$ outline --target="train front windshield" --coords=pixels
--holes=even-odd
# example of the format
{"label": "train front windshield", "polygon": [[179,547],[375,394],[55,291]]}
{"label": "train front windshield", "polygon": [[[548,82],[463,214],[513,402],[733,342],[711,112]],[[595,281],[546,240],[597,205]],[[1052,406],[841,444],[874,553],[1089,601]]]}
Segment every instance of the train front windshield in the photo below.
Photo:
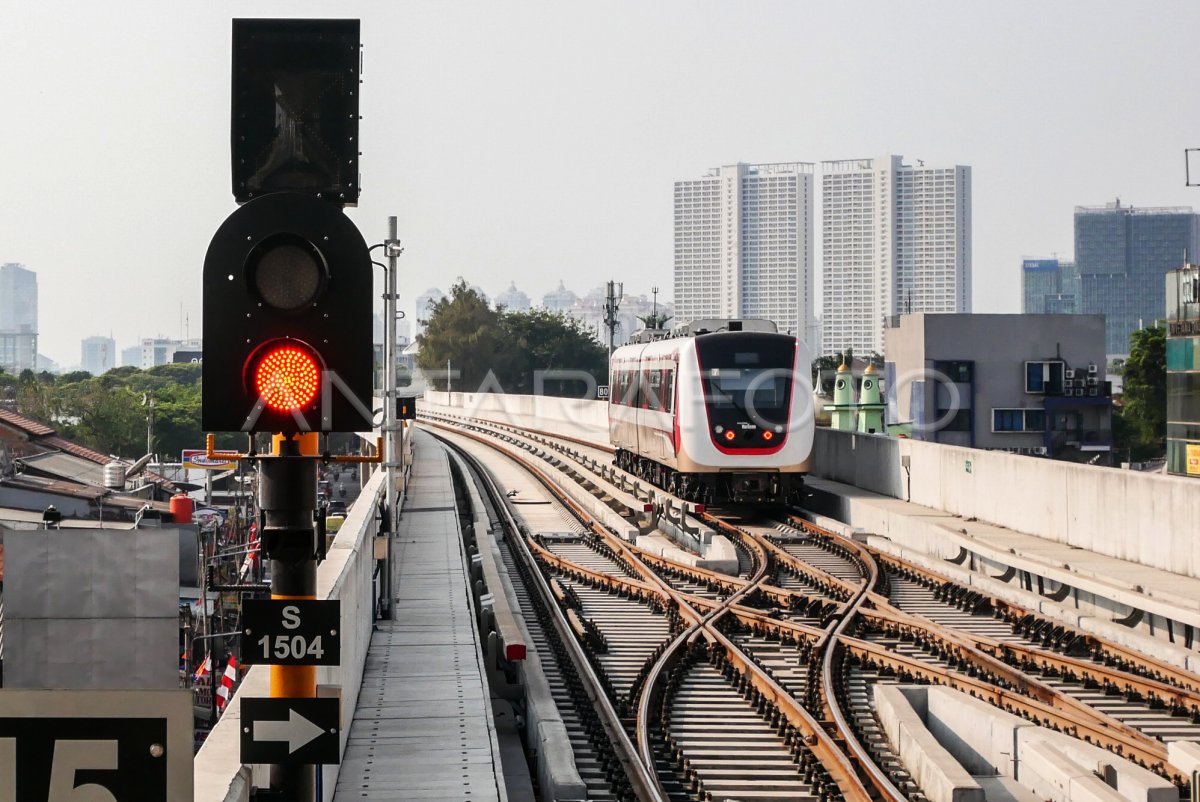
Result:
{"label": "train front windshield", "polygon": [[719,416],[723,418],[731,413],[734,418],[751,421],[758,416],[764,420],[754,422],[761,426],[765,423],[774,425],[786,423],[793,379],[796,339],[785,335],[748,333],[698,336],[697,347],[706,401],[711,411],[720,411]]}

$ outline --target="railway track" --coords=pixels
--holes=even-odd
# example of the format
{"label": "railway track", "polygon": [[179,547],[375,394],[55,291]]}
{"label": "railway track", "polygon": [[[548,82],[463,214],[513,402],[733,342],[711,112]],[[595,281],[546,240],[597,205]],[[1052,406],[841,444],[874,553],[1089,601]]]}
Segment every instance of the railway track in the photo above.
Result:
{"label": "railway track", "polygon": [[1090,635],[1065,632],[1026,610],[988,600],[933,573],[843,539],[790,515],[778,521],[758,521],[708,514],[704,520],[730,537],[738,552],[738,576],[717,575],[647,553],[616,537],[559,490],[551,475],[557,470],[590,487],[609,503],[636,482],[602,463],[596,450],[502,426],[442,418],[428,422],[500,450],[532,472],[580,521],[582,536],[528,541],[531,556],[548,587],[561,587],[556,603],[597,675],[655,795],[662,799],[925,799],[921,789],[889,745],[874,714],[872,686],[881,682],[917,681],[949,685],[1123,755],[1184,785],[1186,780],[1167,763],[1164,740],[1200,740],[1200,695],[1196,677]]}

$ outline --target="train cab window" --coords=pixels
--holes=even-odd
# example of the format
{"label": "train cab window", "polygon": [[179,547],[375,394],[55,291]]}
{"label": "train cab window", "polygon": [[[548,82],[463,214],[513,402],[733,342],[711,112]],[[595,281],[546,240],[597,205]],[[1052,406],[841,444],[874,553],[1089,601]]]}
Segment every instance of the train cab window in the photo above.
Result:
{"label": "train cab window", "polygon": [[697,338],[697,350],[707,406],[714,410],[729,410],[744,416],[752,409],[769,421],[781,423],[786,420],[790,400],[796,344],[795,338],[781,335],[755,333]]}
{"label": "train cab window", "polygon": [[663,371],[662,398],[664,411],[673,413],[674,385],[675,373],[673,369],[667,369]]}

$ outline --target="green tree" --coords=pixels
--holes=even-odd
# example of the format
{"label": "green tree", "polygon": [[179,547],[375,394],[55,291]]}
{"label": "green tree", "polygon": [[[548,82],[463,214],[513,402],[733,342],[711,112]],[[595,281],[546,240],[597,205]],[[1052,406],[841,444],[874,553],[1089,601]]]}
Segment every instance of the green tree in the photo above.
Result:
{"label": "green tree", "polygon": [[136,395],[125,389],[114,392],[93,379],[61,387],[63,402],[62,413],[63,423],[58,427],[63,435],[103,453],[129,457],[141,455],[144,451],[146,427],[145,415]]}
{"label": "green tree", "polygon": [[607,354],[592,332],[579,321],[562,313],[536,308],[527,311],[502,313],[502,327],[507,335],[507,346],[511,352],[505,363],[506,371],[498,376],[506,392],[530,394],[538,390],[547,395],[580,397],[588,389],[582,378],[566,378],[543,372],[541,386],[538,386],[538,371],[580,371],[589,375],[598,383],[604,383],[607,370]]}
{"label": "green tree", "polygon": [[[203,448],[205,434],[201,427],[201,365],[188,363],[162,365],[144,371],[131,367],[117,368],[99,376],[77,371],[46,380],[33,374],[13,381],[17,411],[56,429],[62,436],[104,453],[133,458],[145,453],[149,402],[153,399],[155,452],[169,459],[176,457],[183,448]],[[218,448],[241,448],[245,443],[238,434],[223,434],[218,437]]]}
{"label": "green tree", "polygon": [[397,387],[407,387],[411,385],[412,381],[412,373],[407,365],[397,365],[396,370],[396,383]]}
{"label": "green tree", "polygon": [[1123,394],[1119,423],[1114,420],[1114,432],[1117,448],[1126,451],[1136,460],[1165,453],[1166,420],[1166,330],[1161,328],[1144,328],[1133,332],[1130,338],[1130,355],[1123,365]]}
{"label": "green tree", "polygon": [[454,375],[450,388],[472,392],[486,386],[489,372],[494,371],[498,375],[507,371],[506,362],[511,354],[501,322],[501,313],[493,308],[461,279],[451,287],[448,296],[431,305],[423,332],[417,339],[420,345],[416,363],[436,390],[445,390],[447,385],[446,369],[448,362]]}

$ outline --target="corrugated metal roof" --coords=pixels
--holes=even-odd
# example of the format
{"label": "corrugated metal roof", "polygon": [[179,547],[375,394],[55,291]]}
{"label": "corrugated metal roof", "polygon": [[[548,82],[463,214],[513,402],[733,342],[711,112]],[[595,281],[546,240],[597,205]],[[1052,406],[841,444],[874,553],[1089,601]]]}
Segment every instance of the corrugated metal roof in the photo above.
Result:
{"label": "corrugated metal roof", "polygon": [[[58,450],[101,466],[113,461],[112,457],[57,435],[54,429],[17,413],[8,410],[0,409],[0,424],[8,425],[28,435],[34,443],[45,448]],[[148,481],[159,484],[168,492],[175,492],[177,487],[161,475],[146,471],[142,474]],[[77,479],[97,486],[102,486],[103,478],[101,473],[98,479]]]}
{"label": "corrugated metal roof", "polygon": [[16,461],[35,471],[47,474],[53,477],[75,481],[95,486],[103,486],[104,478],[104,467],[93,461],[76,456],[74,454],[58,451],[18,458]]}

